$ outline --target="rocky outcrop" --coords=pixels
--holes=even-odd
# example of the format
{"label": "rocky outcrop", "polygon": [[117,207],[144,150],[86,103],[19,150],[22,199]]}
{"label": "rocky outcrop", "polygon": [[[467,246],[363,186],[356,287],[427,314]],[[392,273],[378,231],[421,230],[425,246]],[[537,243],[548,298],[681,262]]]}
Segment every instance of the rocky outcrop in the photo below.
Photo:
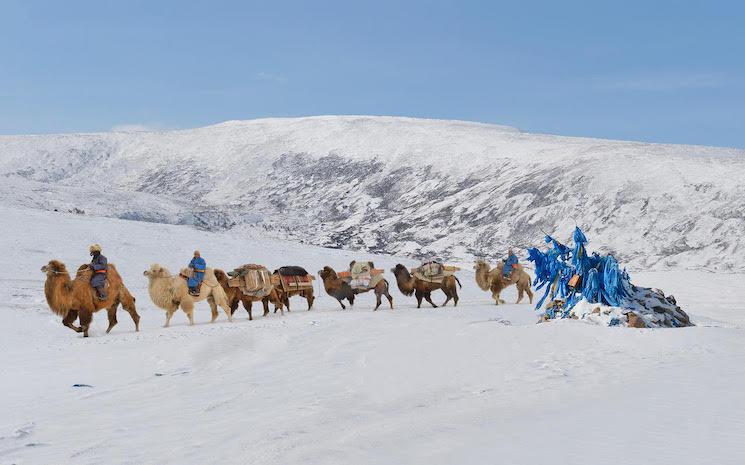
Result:
{"label": "rocky outcrop", "polygon": [[[694,326],[686,312],[677,305],[676,300],[672,295],[666,296],[661,290],[636,286],[632,286],[632,295],[624,308],[590,303],[585,300],[581,301],[574,306],[570,312],[569,317],[607,326],[626,326],[632,328],[677,328]],[[540,321],[552,321],[544,316]]]}

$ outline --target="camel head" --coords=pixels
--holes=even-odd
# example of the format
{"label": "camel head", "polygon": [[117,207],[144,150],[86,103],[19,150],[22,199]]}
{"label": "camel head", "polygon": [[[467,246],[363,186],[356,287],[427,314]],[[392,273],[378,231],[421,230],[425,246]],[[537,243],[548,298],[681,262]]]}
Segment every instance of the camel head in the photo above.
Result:
{"label": "camel head", "polygon": [[166,278],[171,277],[169,270],[159,264],[155,263],[150,266],[151,267],[142,274],[150,279],[161,278]]}
{"label": "camel head", "polygon": [[490,269],[490,265],[486,262],[483,260],[476,260],[475,264],[473,268],[474,270],[479,271],[485,268],[488,272]]}
{"label": "camel head", "polygon": [[41,271],[49,277],[53,277],[55,275],[66,274],[68,273],[65,265],[61,261],[55,260],[50,260],[48,264],[41,267]]}
{"label": "camel head", "polygon": [[485,291],[489,289],[491,285],[490,266],[487,262],[481,260],[476,260],[474,267],[475,273],[475,277],[478,287]]}
{"label": "camel head", "polygon": [[336,273],[332,268],[328,266],[324,266],[324,268],[318,272],[319,277],[323,280],[325,280],[328,278],[334,279],[338,278],[337,274]]}
{"label": "camel head", "polygon": [[391,271],[394,275],[398,277],[401,274],[408,275],[409,273],[408,269],[403,265],[402,264],[398,264],[393,268],[392,267]]}

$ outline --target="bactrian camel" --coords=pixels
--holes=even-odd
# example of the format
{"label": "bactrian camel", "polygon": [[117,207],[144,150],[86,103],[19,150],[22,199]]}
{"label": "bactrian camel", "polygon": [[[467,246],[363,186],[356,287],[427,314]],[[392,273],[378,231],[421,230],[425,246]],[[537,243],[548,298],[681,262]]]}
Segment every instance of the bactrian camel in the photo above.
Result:
{"label": "bactrian camel", "polygon": [[[93,314],[102,309],[107,309],[109,323],[106,333],[110,332],[117,323],[116,312],[120,303],[130,315],[135,325],[135,329],[139,332],[139,323],[140,317],[135,308],[135,299],[124,285],[121,278],[113,264],[109,264],[107,274],[108,288],[107,297],[104,301],[99,299],[96,292],[90,285],[92,273],[88,265],[80,266],[74,280],[72,280],[64,264],[57,260],[51,260],[48,264],[42,267],[41,271],[46,274],[45,295],[48,304],[53,313],[63,318],[62,323],[77,332],[82,332],[84,337],[88,337]],[[80,327],[73,325],[79,317]]]}
{"label": "bactrian camel", "polygon": [[492,291],[492,297],[498,305],[506,302],[500,298],[500,292],[510,285],[516,285],[518,292],[517,305],[521,302],[526,292],[530,303],[532,303],[533,293],[531,289],[531,277],[519,264],[515,265],[510,275],[506,279],[503,275],[503,263],[500,261],[494,269],[490,269],[489,264],[479,259],[474,266],[476,282],[483,291]]}
{"label": "bactrian camel", "polygon": [[173,315],[179,307],[187,314],[190,326],[194,324],[193,314],[194,303],[207,300],[211,309],[211,323],[218,318],[218,306],[222,308],[230,321],[232,321],[232,316],[225,292],[217,281],[212,268],[207,268],[200,289],[199,296],[190,295],[186,278],[181,275],[174,276],[164,267],[158,264],[154,264],[143,273],[149,280],[148,288],[150,297],[153,303],[160,308],[166,310],[166,319],[164,327],[168,327]]}
{"label": "bactrian camel", "polygon": [[355,290],[345,281],[338,277],[337,273],[330,266],[326,266],[318,272],[319,276],[323,282],[326,292],[340,303],[343,310],[347,308],[341,301],[346,298],[352,306],[354,305],[355,295],[373,290],[376,297],[376,301],[375,312],[381,306],[382,300],[382,296],[385,295],[390,304],[390,308],[393,309],[393,299],[389,292],[389,283],[384,279],[380,279],[375,287],[365,290]]}
{"label": "bactrian camel", "polygon": [[431,292],[440,289],[445,293],[446,299],[442,305],[445,306],[452,299],[456,307],[459,300],[457,289],[460,283],[455,275],[445,276],[441,282],[434,282],[424,281],[415,277],[410,274],[408,269],[403,264],[398,264],[391,270],[396,278],[397,284],[400,292],[406,296],[410,296],[414,294],[417,300],[417,308],[420,308],[423,299],[430,303],[435,309],[437,306],[431,299]]}
{"label": "bactrian camel", "polygon": [[214,273],[217,280],[226,294],[228,303],[231,310],[231,314],[234,314],[238,307],[239,303],[242,303],[244,308],[248,312],[249,320],[252,320],[252,306],[253,302],[262,302],[264,312],[263,316],[269,315],[269,302],[273,303],[275,307],[275,313],[278,308],[284,315],[283,302],[274,286],[269,295],[262,297],[255,297],[244,294],[242,290],[238,287],[229,287],[229,276],[222,269],[215,269]]}

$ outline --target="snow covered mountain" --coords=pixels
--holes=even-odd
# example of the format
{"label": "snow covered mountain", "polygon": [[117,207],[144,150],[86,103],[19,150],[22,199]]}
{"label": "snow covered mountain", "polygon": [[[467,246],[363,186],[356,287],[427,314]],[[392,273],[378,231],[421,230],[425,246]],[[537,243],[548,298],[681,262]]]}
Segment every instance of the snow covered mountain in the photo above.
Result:
{"label": "snow covered mountain", "polygon": [[491,258],[502,255],[508,246],[524,247],[541,244],[545,232],[566,239],[576,223],[584,228],[595,250],[614,252],[623,264],[636,268],[702,268],[724,271],[745,271],[745,150],[626,142],[530,134],[509,127],[465,122],[386,117],[326,116],[309,118],[236,121],[198,129],[147,133],[110,133],[0,137],[0,195],[6,205],[175,224],[187,224],[210,230],[231,228],[335,248],[356,249],[416,257],[436,254],[450,260],[469,260],[475,256]]}

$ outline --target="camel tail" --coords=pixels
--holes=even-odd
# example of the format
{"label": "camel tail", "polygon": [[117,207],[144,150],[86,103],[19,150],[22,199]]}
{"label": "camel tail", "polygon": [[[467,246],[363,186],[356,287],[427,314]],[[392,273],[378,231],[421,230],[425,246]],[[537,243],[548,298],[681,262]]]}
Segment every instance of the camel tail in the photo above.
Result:
{"label": "camel tail", "polygon": [[457,276],[454,276],[455,279],[461,289],[462,289],[462,285],[460,281]]}

